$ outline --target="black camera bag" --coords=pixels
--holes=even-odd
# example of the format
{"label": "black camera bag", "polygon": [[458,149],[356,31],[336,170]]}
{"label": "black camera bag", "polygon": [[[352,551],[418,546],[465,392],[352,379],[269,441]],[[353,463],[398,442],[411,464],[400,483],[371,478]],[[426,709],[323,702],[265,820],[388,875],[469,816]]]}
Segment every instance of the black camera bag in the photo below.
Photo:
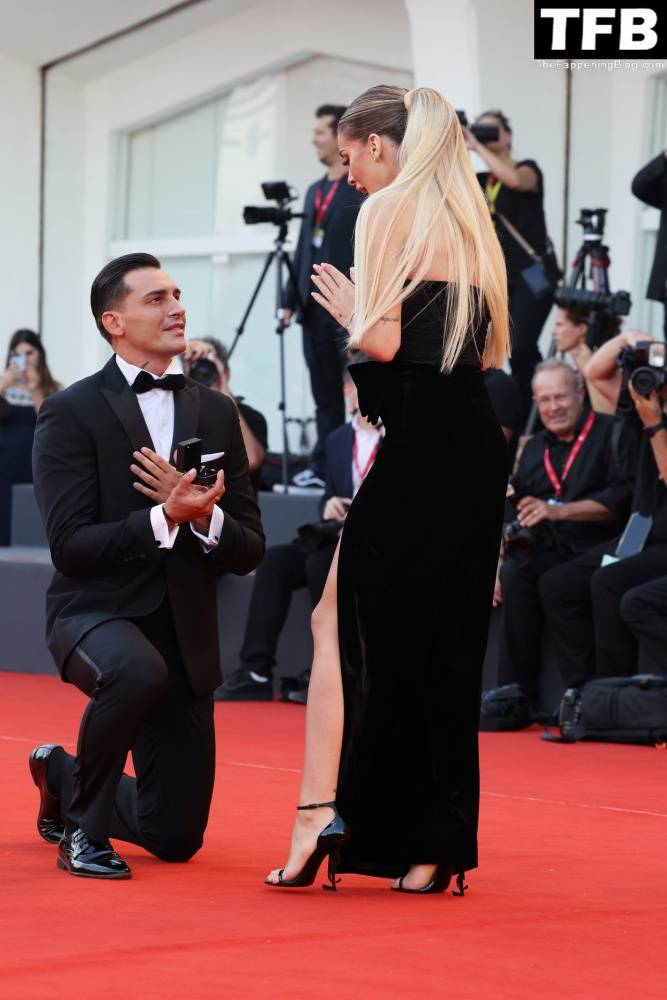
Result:
{"label": "black camera bag", "polygon": [[629,677],[615,677],[592,680],[579,689],[569,688],[563,696],[559,710],[558,722],[563,740],[571,742],[585,740],[650,745],[667,742],[667,677],[648,674],[642,674]]}
{"label": "black camera bag", "polygon": [[518,683],[512,683],[485,691],[482,696],[480,716],[480,731],[514,731],[528,727],[533,721],[529,700]]}

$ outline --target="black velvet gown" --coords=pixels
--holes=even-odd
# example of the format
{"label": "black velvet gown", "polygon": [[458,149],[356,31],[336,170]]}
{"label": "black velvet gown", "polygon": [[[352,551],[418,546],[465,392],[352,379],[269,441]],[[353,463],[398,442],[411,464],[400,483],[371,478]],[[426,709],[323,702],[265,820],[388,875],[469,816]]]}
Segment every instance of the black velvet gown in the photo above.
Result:
{"label": "black velvet gown", "polygon": [[452,374],[439,373],[448,283],[423,282],[403,304],[401,349],[391,363],[363,362],[349,366],[359,392],[360,409],[374,420],[380,415],[387,429],[384,446],[349,510],[341,541],[338,570],[338,617],[345,718],[337,804],[352,834],[341,855],[340,870],[384,877],[401,877],[412,864],[450,863],[456,872],[476,868],[479,794],[478,731],[482,673],[501,531],[507,475],[506,444],[487,395],[479,360],[489,320],[483,316]]}

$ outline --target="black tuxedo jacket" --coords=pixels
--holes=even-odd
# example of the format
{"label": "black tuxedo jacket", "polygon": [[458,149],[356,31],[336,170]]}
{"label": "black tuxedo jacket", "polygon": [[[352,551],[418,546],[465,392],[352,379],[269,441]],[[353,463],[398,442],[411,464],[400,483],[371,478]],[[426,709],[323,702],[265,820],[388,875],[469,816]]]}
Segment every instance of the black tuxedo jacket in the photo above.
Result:
{"label": "black tuxedo jacket", "polygon": [[632,181],[632,193],[646,204],[659,209],[661,213],[654,260],[646,294],[647,298],[663,302],[667,295],[665,285],[667,278],[667,159],[662,152],[638,172]]}
{"label": "black tuxedo jacket", "polygon": [[47,644],[60,670],[83,635],[100,623],[117,618],[138,618],[153,612],[168,595],[182,656],[196,695],[210,692],[221,682],[216,599],[216,576],[221,570],[244,575],[259,565],[265,548],[258,508],[249,481],[247,460],[235,405],[226,397],[186,379],[186,388],[174,394],[174,443],[193,437],[201,437],[203,454],[223,451],[226,492],[219,504],[225,515],[219,546],[206,554],[187,524],[181,526],[173,549],[161,550],[155,540],[150,521],[151,501],[133,488],[132,452],[144,446],[154,448],[135,394],[113,359],[99,372],[48,398],[40,409],[34,440],[33,465],[36,495],[45,524],[56,573],[47,593]]}
{"label": "black tuxedo jacket", "polygon": [[[311,298],[311,293],[316,290],[311,280],[313,263],[329,262],[347,276],[354,259],[353,246],[354,231],[358,212],[365,197],[348,184],[344,176],[340,182],[323,222],[324,235],[322,247],[312,248],[312,238],[315,225],[315,195],[321,179],[311,185],[308,189],[304,204],[304,212],[293,263],[300,300],[303,305],[319,308]],[[297,311],[298,318],[302,319],[293,285],[289,281],[283,293],[283,306]]]}

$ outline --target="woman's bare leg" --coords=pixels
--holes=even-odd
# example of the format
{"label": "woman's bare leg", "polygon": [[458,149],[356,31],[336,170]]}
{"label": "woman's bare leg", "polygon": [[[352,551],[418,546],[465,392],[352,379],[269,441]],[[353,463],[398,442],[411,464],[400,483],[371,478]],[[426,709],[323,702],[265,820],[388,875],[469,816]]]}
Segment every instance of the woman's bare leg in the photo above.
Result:
{"label": "woman's bare leg", "polygon": [[[344,715],[338,632],[337,593],[337,576],[340,540],[334,555],[321,600],[313,612],[312,623],[314,654],[307,702],[304,762],[299,804],[331,801],[335,799],[341,751]],[[329,808],[297,812],[292,835],[290,854],[283,872],[283,879],[288,880],[297,875],[315,848],[317,837],[333,816],[333,811]],[[267,881],[278,882],[278,868],[269,874]]]}

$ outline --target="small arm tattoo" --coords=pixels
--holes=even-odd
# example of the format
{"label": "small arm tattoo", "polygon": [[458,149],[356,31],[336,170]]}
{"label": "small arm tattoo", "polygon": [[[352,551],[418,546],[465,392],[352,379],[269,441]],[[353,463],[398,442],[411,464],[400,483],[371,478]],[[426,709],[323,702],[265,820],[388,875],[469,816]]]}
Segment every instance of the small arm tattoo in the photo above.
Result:
{"label": "small arm tattoo", "polygon": [[389,317],[383,316],[381,317],[380,318],[380,322],[389,323],[396,323],[400,322],[400,321],[399,317]]}

